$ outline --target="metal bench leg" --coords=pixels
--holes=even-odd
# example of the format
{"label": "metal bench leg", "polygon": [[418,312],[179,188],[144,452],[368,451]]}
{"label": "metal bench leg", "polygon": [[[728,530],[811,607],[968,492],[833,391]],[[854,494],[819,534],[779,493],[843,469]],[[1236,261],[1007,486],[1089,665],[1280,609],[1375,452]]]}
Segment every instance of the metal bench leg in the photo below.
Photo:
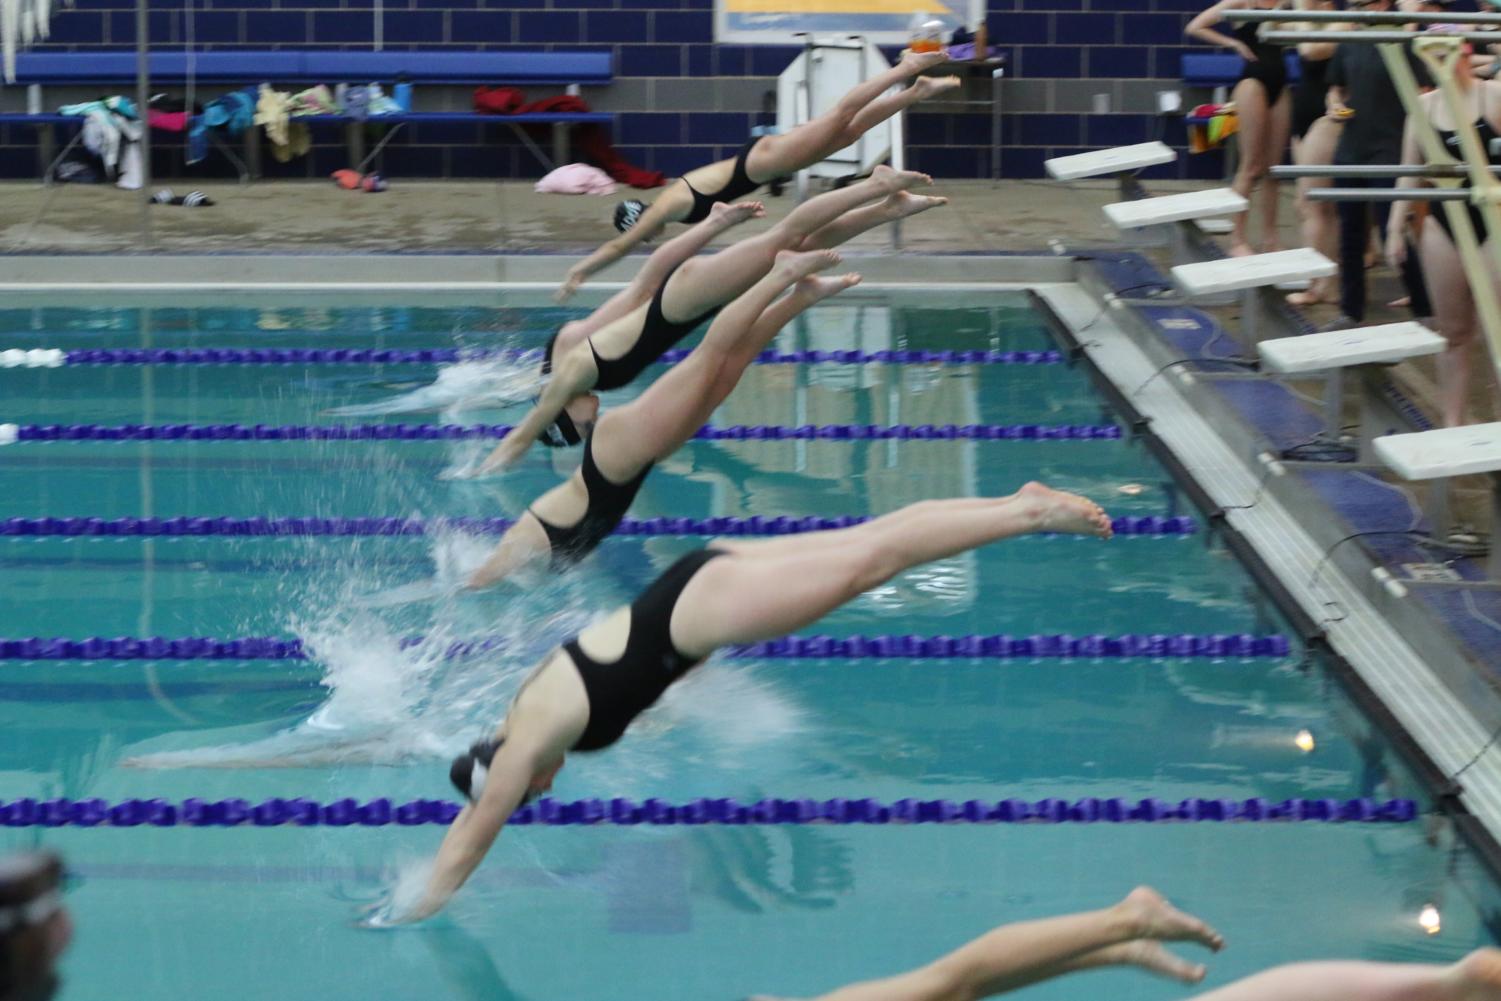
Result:
{"label": "metal bench leg", "polygon": [[525,129],[514,122],[506,122],[521,143],[532,153],[543,166],[545,171],[549,172],[554,169],[556,165],[530,136],[526,134]]}
{"label": "metal bench leg", "polygon": [[569,137],[569,126],[564,123],[554,123],[552,127],[552,161],[557,164],[565,164],[570,162]]}
{"label": "metal bench leg", "polygon": [[244,145],[247,168],[251,178],[258,179],[262,177],[262,149],[260,139],[260,129],[253,126],[244,132]]}
{"label": "metal bench leg", "polygon": [[389,130],[376,144],[369,153],[361,159],[355,169],[357,173],[363,174],[367,166],[372,163],[385,147],[406,124],[402,122],[397,122],[392,124]]}
{"label": "metal bench leg", "polygon": [[211,145],[220,150],[231,162],[238,172],[239,180],[242,185],[247,184],[250,176],[249,170],[244,160],[239,156],[217,135],[215,130],[210,129],[208,133]]}
{"label": "metal bench leg", "polygon": [[353,169],[364,163],[364,140],[362,123],[350,121],[345,127],[346,139],[347,162]]}
{"label": "metal bench leg", "polygon": [[45,124],[38,127],[38,161],[41,168],[44,183],[50,180],[51,170],[48,164],[52,164],[55,153],[56,143],[54,128],[51,124]]}
{"label": "metal bench leg", "polygon": [[51,186],[53,182],[53,175],[56,168],[66,157],[69,152],[82,141],[82,130],[81,127],[65,146],[46,165],[43,175],[43,186]]}

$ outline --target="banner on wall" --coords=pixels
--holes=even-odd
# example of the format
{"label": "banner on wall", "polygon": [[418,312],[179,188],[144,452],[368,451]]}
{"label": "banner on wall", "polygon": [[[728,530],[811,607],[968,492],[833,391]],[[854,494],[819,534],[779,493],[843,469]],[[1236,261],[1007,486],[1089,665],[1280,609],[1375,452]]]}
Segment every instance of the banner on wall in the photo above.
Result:
{"label": "banner on wall", "polygon": [[816,33],[820,35],[858,34],[879,45],[899,45],[907,43],[914,16],[920,15],[920,21],[939,20],[950,32],[961,26],[973,27],[984,16],[985,0],[715,0],[716,41],[743,44],[801,44],[798,33]]}

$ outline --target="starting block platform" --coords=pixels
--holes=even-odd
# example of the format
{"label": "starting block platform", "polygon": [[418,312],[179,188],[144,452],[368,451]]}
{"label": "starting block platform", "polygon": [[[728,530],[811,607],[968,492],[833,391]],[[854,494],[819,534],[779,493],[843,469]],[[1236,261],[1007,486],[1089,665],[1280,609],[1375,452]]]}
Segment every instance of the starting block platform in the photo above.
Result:
{"label": "starting block platform", "polygon": [[1044,164],[1049,176],[1060,181],[1071,181],[1089,178],[1127,175],[1151,166],[1174,162],[1177,158],[1176,152],[1159,140],[1130,146],[1117,147],[1049,159]]}
{"label": "starting block platform", "polygon": [[1283,283],[1331,276],[1337,273],[1337,264],[1308,247],[1289,250],[1179,265],[1170,269],[1175,283],[1186,298],[1199,300],[1229,292],[1240,292],[1242,308],[1242,331],[1248,343],[1260,341],[1261,314],[1265,307],[1262,290]]}
{"label": "starting block platform", "polygon": [[1124,230],[1234,214],[1248,210],[1248,201],[1227,187],[1106,204],[1103,210],[1110,222],[1118,228]]}
{"label": "starting block platform", "polygon": [[1359,453],[1360,461],[1375,462],[1373,443],[1391,427],[1383,416],[1385,368],[1411,358],[1440,353],[1447,343],[1441,336],[1417,322],[1404,322],[1263,341],[1257,345],[1263,370],[1285,375],[1326,374],[1325,407],[1325,433],[1336,439],[1342,426],[1343,376],[1345,369],[1353,369],[1359,374],[1361,389]]}
{"label": "starting block platform", "polygon": [[[1409,481],[1444,479],[1464,475],[1489,474],[1491,479],[1491,545],[1486,567],[1489,578],[1501,584],[1501,547],[1496,544],[1496,532],[1501,529],[1501,464],[1501,423],[1489,423],[1414,433],[1384,436],[1375,440],[1374,452],[1388,468]],[[1454,526],[1450,512],[1447,484],[1439,484],[1431,493],[1428,508],[1430,526],[1435,538],[1444,538]]]}

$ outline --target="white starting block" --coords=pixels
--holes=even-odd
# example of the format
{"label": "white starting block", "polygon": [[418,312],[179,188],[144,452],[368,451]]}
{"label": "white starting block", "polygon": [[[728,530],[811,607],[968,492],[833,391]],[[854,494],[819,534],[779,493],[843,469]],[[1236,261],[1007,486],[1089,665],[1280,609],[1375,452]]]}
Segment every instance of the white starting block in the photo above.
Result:
{"label": "white starting block", "polygon": [[1123,201],[1105,205],[1103,211],[1112,224],[1122,231],[1152,228],[1163,233],[1152,245],[1169,244],[1174,262],[1190,260],[1189,248],[1190,226],[1198,226],[1216,216],[1232,215],[1247,210],[1248,201],[1227,187],[1164,196]]}
{"label": "white starting block", "polygon": [[[1501,423],[1484,424],[1377,438],[1374,451],[1387,466],[1407,480],[1445,479],[1459,475],[1490,474],[1492,482],[1491,501],[1491,546],[1487,564],[1488,577],[1501,583],[1501,545],[1496,545],[1497,531],[1501,529],[1501,471]],[[1443,538],[1453,527],[1449,509],[1447,484],[1439,484],[1431,493],[1429,507],[1430,526],[1436,537]]]}
{"label": "white starting block", "polygon": [[1217,216],[1231,215],[1248,210],[1248,201],[1227,187],[1106,204],[1103,210],[1108,218],[1117,228],[1125,230]]}
{"label": "white starting block", "polygon": [[1133,172],[1152,166],[1176,161],[1176,152],[1162,142],[1155,141],[1136,145],[1112,148],[1045,160],[1045,167],[1052,178],[1062,181],[1068,181]]}
{"label": "white starting block", "polygon": [[1440,335],[1413,321],[1262,341],[1258,346],[1263,370],[1288,375],[1326,373],[1325,405],[1326,432],[1333,438],[1338,436],[1342,425],[1343,370],[1354,369],[1361,379],[1361,425],[1359,439],[1360,461],[1373,462],[1372,442],[1387,429],[1379,416],[1386,367],[1411,358],[1440,353],[1447,343]]}
{"label": "white starting block", "polygon": [[1200,299],[1228,292],[1240,292],[1242,301],[1242,331],[1249,343],[1259,341],[1260,316],[1263,307],[1262,290],[1286,282],[1331,276],[1337,273],[1337,264],[1308,247],[1291,250],[1222,259],[1176,266],[1170,269],[1176,285],[1189,299]]}

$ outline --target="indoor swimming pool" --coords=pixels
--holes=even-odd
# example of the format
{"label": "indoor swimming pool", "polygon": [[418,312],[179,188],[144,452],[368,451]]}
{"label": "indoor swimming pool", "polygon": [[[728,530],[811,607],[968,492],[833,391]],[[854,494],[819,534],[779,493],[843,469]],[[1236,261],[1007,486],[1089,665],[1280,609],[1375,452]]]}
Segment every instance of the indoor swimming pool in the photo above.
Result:
{"label": "indoor swimming pool", "polygon": [[[447,761],[495,723],[525,672],[557,642],[620,603],[705,537],[672,531],[612,537],[578,570],[466,595],[451,586],[494,540],[448,521],[512,517],[578,463],[578,452],[539,450],[496,479],[454,479],[495,443],[490,431],[322,441],[306,428],[509,424],[537,389],[533,352],[572,311],[510,292],[491,301],[288,305],[277,298],[123,307],[85,301],[0,310],[0,349],[61,351],[59,366],[0,368],[0,422],[22,426],[21,440],[0,450],[0,528],[0,579],[1,638],[298,638],[307,659],[0,659],[0,799],[452,798]],[[791,323],[713,419],[713,427],[816,428],[695,441],[656,468],[630,513],[636,519],[731,519],[725,525],[880,514],[925,498],[1008,494],[1031,479],[1089,496],[1134,528],[1107,543],[1070,537],[1025,537],[916,569],[833,614],[803,635],[1286,637],[1251,656],[717,659],[694,672],[607,754],[575,756],[554,797],[971,799],[1405,797],[1429,800],[1389,743],[1343,694],[1160,466],[1064,357],[1024,292],[860,291]],[[0,849],[48,845],[67,857],[77,941],[64,966],[70,996],[302,998],[356,996],[617,1001],[799,996],[915,965],[998,923],[1104,906],[1145,882],[1217,925],[1230,945],[1211,961],[1208,986],[1301,958],[1451,961],[1501,932],[1501,893],[1444,824],[1146,824],[616,827],[516,827],[442,917],[423,927],[377,932],[353,928],[356,912],[434,853],[437,827],[4,828]],[[1034,987],[1037,999],[1186,997],[1186,987],[1114,969]],[[420,521],[423,534],[351,534],[347,518]],[[233,363],[190,353],[232,348],[269,352]],[[303,526],[293,535],[254,534],[247,519]],[[307,361],[274,351],[388,351]],[[67,519],[98,519],[119,537],[91,535]],[[484,637],[495,646],[449,657],[451,644]],[[857,351],[854,362],[801,353]]]}

